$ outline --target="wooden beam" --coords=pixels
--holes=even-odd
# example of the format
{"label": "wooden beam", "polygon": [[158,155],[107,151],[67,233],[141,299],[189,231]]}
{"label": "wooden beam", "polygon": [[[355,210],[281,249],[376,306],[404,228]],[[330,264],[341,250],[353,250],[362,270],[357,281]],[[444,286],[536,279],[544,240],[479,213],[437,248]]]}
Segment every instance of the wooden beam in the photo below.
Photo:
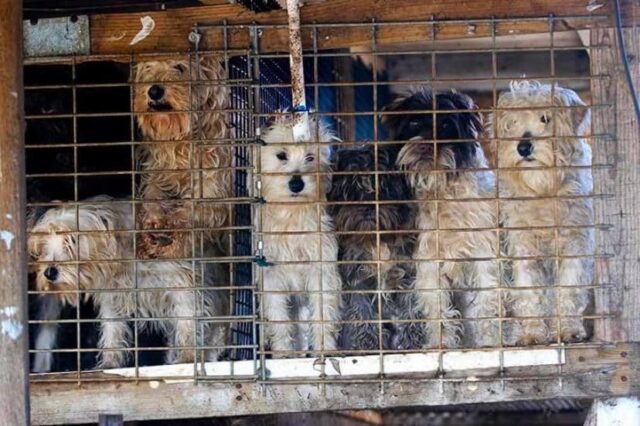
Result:
{"label": "wooden beam", "polygon": [[28,335],[26,326],[27,308],[26,237],[24,216],[25,205],[23,106],[22,33],[22,0],[1,0],[0,5],[0,117],[0,215],[0,418],[1,425],[29,425],[28,347]]}
{"label": "wooden beam", "polygon": [[[371,22],[374,17],[377,21],[415,21],[435,19],[441,20],[540,17],[552,15],[561,17],[590,15],[584,0],[523,0],[507,2],[500,0],[477,0],[461,2],[457,0],[394,0],[391,6],[388,1],[368,0],[329,0],[319,3],[310,4],[301,8],[301,18],[303,25],[315,22],[328,23]],[[221,24],[226,20],[229,25],[248,24],[255,22],[262,24],[287,24],[286,12],[280,10],[256,14],[236,4],[217,4],[208,6],[170,10],[162,12],[123,14],[104,14],[91,17],[92,54],[187,51],[190,47],[188,36],[193,24],[214,23]],[[319,48],[346,48],[354,45],[371,43],[371,32],[369,27],[353,27],[341,26],[319,30],[318,38]],[[379,27],[377,38],[382,43],[415,42],[430,40],[431,28],[427,25],[404,25],[393,27]],[[437,26],[437,39],[480,37],[491,35],[491,25],[480,23],[472,27],[464,22]],[[549,28],[547,21],[525,21],[504,22],[496,27],[499,35],[547,32]],[[260,40],[261,51],[287,51],[287,29],[282,27],[264,31]],[[558,22],[556,30],[581,29],[599,25],[610,26],[608,20],[597,21],[586,19],[566,19]],[[140,17],[149,15],[155,21],[155,28],[145,39],[132,46],[128,45],[141,28]],[[248,48],[248,30],[229,32],[229,48]],[[204,41],[205,47],[214,49],[223,46],[222,31],[210,31]],[[603,7],[596,9],[593,14],[606,15],[611,11],[611,1],[602,0]],[[303,34],[303,43],[308,47],[311,42],[311,32],[306,30]]]}
{"label": "wooden beam", "polygon": [[[616,320],[602,322],[601,327],[596,327],[597,336],[606,341],[640,341],[640,262],[638,258],[640,250],[640,199],[637,192],[640,187],[640,144],[640,130],[634,112],[629,88],[624,76],[614,29],[600,29],[592,31],[591,44],[601,43],[612,47],[604,49],[595,49],[591,55],[592,74],[610,74],[610,79],[592,79],[592,103],[611,107],[593,109],[593,135],[611,135],[593,140],[595,162],[612,164],[612,168],[594,170],[595,193],[600,194],[611,194],[613,198],[607,198],[596,203],[596,222],[613,225],[609,232],[598,231],[597,247],[600,252],[612,255],[609,259],[602,260],[598,266],[601,281],[609,285],[600,296],[598,309],[616,314]],[[636,88],[640,88],[640,34],[640,28],[623,30],[629,57],[637,59],[630,61]]]}
{"label": "wooden beam", "polygon": [[252,381],[229,383],[202,380],[197,384],[166,380],[121,381],[103,374],[96,376],[96,382],[50,382],[34,383],[32,391],[33,424],[69,424],[95,421],[99,414],[116,412],[124,414],[124,421],[134,420],[165,419],[266,414],[273,413],[337,410],[376,409],[404,406],[427,406],[548,399],[553,398],[594,398],[632,395],[640,392],[640,344],[622,344],[612,347],[567,349],[561,377],[557,366],[531,368],[505,369],[503,378],[475,376],[466,376],[455,379],[421,378],[415,374],[404,378],[373,379],[354,382],[337,379],[327,380],[323,384],[272,380],[267,385]]}

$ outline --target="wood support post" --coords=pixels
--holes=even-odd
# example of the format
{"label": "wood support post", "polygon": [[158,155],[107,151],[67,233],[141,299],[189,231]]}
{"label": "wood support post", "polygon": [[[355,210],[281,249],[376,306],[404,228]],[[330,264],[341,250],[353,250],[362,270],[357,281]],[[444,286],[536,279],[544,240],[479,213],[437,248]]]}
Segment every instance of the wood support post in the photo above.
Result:
{"label": "wood support post", "polygon": [[25,200],[23,108],[22,33],[22,0],[1,0],[0,5],[0,425],[29,425],[28,360],[27,305],[26,300],[27,296],[25,212],[24,205]]}
{"label": "wood support post", "polygon": [[[610,75],[608,79],[593,79],[592,84],[592,103],[600,106],[592,110],[594,159],[598,164],[607,163],[609,167],[594,170],[595,193],[610,196],[596,203],[596,222],[613,225],[610,231],[598,231],[597,247],[600,254],[612,255],[598,262],[599,281],[608,285],[603,290],[597,308],[604,314],[612,313],[616,318],[596,326],[597,337],[609,341],[640,341],[640,262],[638,256],[640,249],[640,198],[637,191],[640,186],[640,151],[638,142],[640,138],[640,126],[633,110],[630,88],[625,79],[623,67],[614,29],[596,29],[591,32],[591,45],[607,45],[611,47],[594,49],[591,56],[592,75]],[[629,59],[636,89],[640,87],[640,28],[623,29]]]}

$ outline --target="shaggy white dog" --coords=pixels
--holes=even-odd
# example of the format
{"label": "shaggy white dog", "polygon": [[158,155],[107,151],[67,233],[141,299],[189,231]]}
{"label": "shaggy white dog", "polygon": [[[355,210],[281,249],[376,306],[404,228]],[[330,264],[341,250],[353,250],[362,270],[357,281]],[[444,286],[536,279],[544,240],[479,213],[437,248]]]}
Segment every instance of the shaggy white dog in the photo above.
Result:
{"label": "shaggy white dog", "polygon": [[524,289],[511,291],[511,312],[514,317],[531,318],[513,322],[513,335],[508,342],[522,345],[543,344],[552,341],[572,342],[584,340],[587,336],[582,318],[590,300],[589,290],[582,286],[593,285],[594,265],[594,241],[592,193],[593,187],[591,170],[592,154],[585,137],[590,125],[590,111],[576,93],[570,89],[527,81],[512,82],[510,90],[501,94],[497,105],[500,110],[491,118],[498,143],[499,182],[501,202],[501,219],[506,230],[506,253],[512,260],[512,287]]}
{"label": "shaggy white dog", "polygon": [[[158,329],[165,334],[169,345],[175,347],[167,353],[166,360],[171,363],[193,361],[196,344],[223,345],[227,334],[226,325],[206,324],[202,335],[196,332],[195,316],[228,316],[228,297],[225,291],[195,290],[194,285],[202,286],[200,274],[195,273],[189,261],[163,261],[133,264],[133,237],[134,221],[131,203],[114,201],[105,195],[87,200],[80,206],[62,206],[48,210],[33,227],[28,242],[29,253],[34,262],[37,290],[52,293],[44,295],[43,303],[51,303],[50,297],[55,296],[60,304],[67,303],[76,307],[80,297],[93,298],[100,319],[99,366],[106,368],[122,366],[126,360],[126,352],[121,349],[129,347],[132,337],[127,321],[133,317],[150,319],[139,323],[142,328],[147,324]],[[40,329],[35,349],[51,349],[55,343],[56,325],[48,325]],[[34,364],[41,372],[51,365],[51,353],[39,352]],[[51,316],[56,316],[60,309],[45,307]],[[221,350],[213,350],[206,357],[215,358]],[[205,272],[204,285],[208,285],[209,273]]]}
{"label": "shaggy white dog", "polygon": [[266,144],[260,148],[260,171],[262,195],[266,203],[259,207],[258,216],[263,232],[264,255],[273,265],[263,268],[262,293],[262,307],[265,343],[270,346],[274,357],[294,356],[293,351],[328,351],[336,349],[337,322],[339,317],[341,281],[336,262],[338,248],[332,221],[324,204],[318,203],[326,201],[326,189],[330,178],[325,173],[329,170],[330,143],[338,140],[325,126],[314,119],[310,118],[311,138],[310,142],[294,142],[292,115],[277,115],[262,132],[262,139]]}

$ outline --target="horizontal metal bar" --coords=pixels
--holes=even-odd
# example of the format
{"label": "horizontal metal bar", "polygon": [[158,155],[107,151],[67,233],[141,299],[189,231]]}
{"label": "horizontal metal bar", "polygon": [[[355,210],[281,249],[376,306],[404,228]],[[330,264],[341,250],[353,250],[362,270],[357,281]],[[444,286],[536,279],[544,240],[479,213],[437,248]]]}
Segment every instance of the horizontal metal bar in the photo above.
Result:
{"label": "horizontal metal bar", "polygon": [[[601,20],[609,22],[611,16],[596,14],[587,14],[583,15],[569,15],[526,17],[463,19],[430,20],[420,19],[401,21],[381,21],[381,20],[357,22],[325,23],[302,23],[301,28],[319,29],[322,28],[350,28],[348,27],[383,28],[389,26],[397,26],[406,27],[407,25],[428,26],[441,26],[463,24],[495,24],[519,22],[543,22],[545,23],[578,19],[584,20],[595,21]],[[240,23],[236,24],[214,23],[198,22],[197,25],[198,30],[202,31],[210,28],[221,29],[225,28],[230,29],[262,29],[277,28],[288,29],[288,24],[268,24],[256,23],[244,24]]]}

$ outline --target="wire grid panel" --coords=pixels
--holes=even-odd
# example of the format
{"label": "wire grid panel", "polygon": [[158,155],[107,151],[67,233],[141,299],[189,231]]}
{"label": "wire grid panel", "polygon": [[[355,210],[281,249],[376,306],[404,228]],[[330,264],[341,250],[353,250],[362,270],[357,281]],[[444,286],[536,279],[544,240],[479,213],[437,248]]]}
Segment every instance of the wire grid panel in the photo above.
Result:
{"label": "wire grid panel", "polygon": [[[343,139],[333,146],[331,172],[315,169],[310,178],[331,177],[332,185],[327,197],[310,200],[317,216],[329,212],[334,230],[270,229],[263,224],[270,202],[285,209],[288,203],[266,197],[255,213],[262,266],[257,271],[258,305],[261,325],[286,328],[261,334],[261,379],[288,378],[349,377],[337,356],[363,356],[361,373],[411,372],[411,359],[406,357],[395,370],[395,354],[411,354],[426,365],[420,372],[439,375],[481,363],[478,350],[490,366],[503,372],[518,365],[536,365],[535,353],[556,348],[541,358],[556,366],[555,375],[561,375],[565,350],[597,346],[612,340],[603,331],[612,311],[603,299],[612,284],[602,282],[595,261],[610,257],[593,244],[608,226],[603,218],[594,218],[593,205],[610,195],[592,192],[591,176],[612,167],[605,158],[589,158],[592,145],[609,142],[607,135],[592,134],[587,111],[611,107],[591,102],[591,83],[609,77],[590,73],[589,51],[608,46],[584,46],[574,33],[563,31],[554,17],[529,19],[549,30],[531,37],[508,37],[515,21],[383,22],[302,26],[307,105],[320,106],[315,115]],[[315,290],[294,288],[294,284],[269,287],[264,280],[270,268],[283,271],[293,264],[309,271],[314,263],[339,265],[341,284],[340,315],[336,319],[336,346],[315,348],[303,331],[328,322],[302,311]],[[198,25],[208,45],[250,49],[255,61],[287,61],[284,25]],[[339,243],[335,259],[270,259],[269,255],[286,249],[287,233],[303,238],[319,233]],[[424,33],[423,42],[378,44],[378,34],[391,33],[399,29]],[[566,176],[576,180],[580,190],[536,187],[535,179],[561,180]],[[254,81],[259,93],[290,88],[289,83],[261,76]],[[257,157],[269,152],[286,164],[292,142],[281,136],[275,143],[282,151],[260,148]],[[295,180],[300,170],[281,172],[285,169],[256,171],[259,185],[276,174]],[[291,373],[279,373],[278,357],[299,358],[301,370]],[[283,294],[289,312],[274,312],[268,299]],[[447,40],[464,25],[467,29],[466,40]],[[469,359],[457,358],[452,349],[474,350]],[[508,103],[513,93],[522,97],[522,105]],[[359,44],[353,48],[344,34],[353,34]],[[515,134],[509,129],[517,125],[532,127]],[[581,154],[561,152],[577,145]],[[504,361],[518,351],[520,361]],[[272,111],[258,108],[259,117]],[[566,113],[575,118],[567,124]],[[333,105],[322,104],[329,97]],[[274,128],[270,122],[262,131]]]}
{"label": "wire grid panel", "polygon": [[74,371],[77,380],[96,369],[251,357],[252,340],[246,338],[253,328],[251,285],[251,187],[246,185],[251,160],[247,147],[251,127],[247,126],[249,88],[240,86],[247,69],[247,60],[229,61],[213,52],[206,55],[116,56],[105,61],[89,57],[34,62],[25,67],[28,211],[29,218],[30,286],[31,367],[34,372]]}
{"label": "wire grid panel", "polygon": [[[260,383],[400,380],[459,380],[467,371],[479,369],[502,380],[519,380],[540,375],[562,382],[565,351],[600,346],[613,340],[603,332],[613,310],[605,303],[612,284],[603,282],[594,263],[610,255],[595,247],[587,252],[562,253],[560,242],[566,233],[599,234],[608,228],[602,217],[569,224],[557,219],[558,207],[569,201],[600,203],[609,194],[514,194],[505,190],[525,163],[524,176],[554,176],[580,170],[594,175],[613,166],[596,156],[590,164],[577,166],[558,157],[561,148],[553,145],[548,158],[511,164],[506,161],[529,144],[543,156],[546,139],[555,144],[579,138],[557,132],[567,115],[585,117],[583,104],[548,103],[561,89],[553,88],[546,102],[519,106],[499,104],[511,81],[527,78],[573,90],[591,110],[612,107],[591,102],[590,83],[609,76],[591,74],[588,52],[609,46],[583,46],[574,35],[555,31],[558,23],[551,17],[531,21],[548,24],[549,32],[528,40],[526,49],[518,39],[507,37],[510,21],[370,23],[303,26],[306,97],[316,119],[312,132],[335,133],[343,142],[311,143],[301,156],[287,136],[268,134],[279,121],[286,121],[291,99],[288,54],[277,53],[269,42],[287,29],[281,26],[198,25],[205,46],[214,45],[224,73],[218,78],[187,78],[190,120],[195,130],[205,114],[193,106],[202,91],[226,86],[229,128],[225,138],[193,133],[192,153],[221,139],[232,149],[233,190],[214,203],[226,206],[231,219],[225,227],[229,250],[222,256],[205,253],[207,224],[197,225],[199,203],[183,202],[191,213],[186,224],[161,224],[151,235],[162,248],[168,234],[188,234],[190,247],[179,256],[146,258],[137,252],[125,259],[137,269],[167,261],[188,262],[192,280],[201,280],[208,266],[222,266],[228,279],[218,285],[231,301],[223,315],[206,314],[207,303],[200,303],[193,335],[202,337],[210,324],[227,324],[230,331],[221,345],[201,340],[182,348],[197,348],[199,364],[166,365],[166,330],[143,325],[164,316],[133,314],[131,360],[119,369],[105,370],[122,379],[185,377],[238,381],[260,378]],[[81,209],[87,198],[104,193],[128,201],[136,218],[148,205],[159,206],[166,218],[185,200],[172,194],[144,199],[139,193],[146,174],[171,175],[176,170],[144,168],[135,152],[141,145],[173,142],[140,137],[141,117],[172,113],[161,103],[143,114],[136,107],[135,63],[160,58],[114,57],[108,69],[85,58],[57,65],[31,65],[62,73],[61,81],[27,79],[27,91],[64,91],[59,111],[36,99],[34,113],[27,110],[28,132],[39,131],[31,122],[54,123],[68,134],[48,143],[28,143],[28,179],[58,179],[68,186],[30,200],[35,222],[41,213],[34,207],[56,200],[72,200]],[[96,379],[83,371],[94,369],[101,324],[111,321],[97,317],[94,297],[82,297],[81,310],[60,306],[41,296],[34,298],[33,328],[45,328],[54,322],[38,317],[45,300],[61,311],[55,330],[59,344],[70,334],[65,347],[55,346],[55,362],[67,355],[67,366],[51,368],[77,372],[70,380]],[[312,227],[283,229],[267,212],[285,212],[292,204],[269,193],[270,182],[281,182],[277,194],[289,196],[301,185],[317,189],[294,204],[306,207]],[[593,271],[587,280],[567,285],[548,277],[570,260],[582,261]],[[397,27],[425,32],[423,43],[380,45],[378,35]],[[118,150],[112,167],[82,170],[86,148]],[[514,113],[533,121],[529,136],[498,133],[501,118],[513,120]],[[327,35],[340,30],[365,35],[356,51],[347,45],[326,47]],[[452,43],[439,35],[464,24],[490,36]],[[507,211],[527,211],[529,201],[554,206],[548,214],[534,214],[515,224],[507,224]],[[48,166],[45,150],[70,152],[69,169],[41,172],[34,168]],[[317,257],[277,257],[287,245],[302,242],[302,249],[319,248]],[[546,241],[534,252],[514,253],[513,237]],[[207,168],[191,162],[187,167],[192,187]],[[135,229],[125,230],[137,241],[150,233],[137,219]],[[610,143],[608,136],[586,132],[587,144]],[[312,279],[322,277],[319,288],[298,287],[295,281]],[[193,70],[211,52],[195,51]],[[324,278],[332,273],[341,285],[328,289]],[[218,362],[206,356],[206,349],[222,349]],[[413,87],[415,96],[404,102],[396,98]],[[103,100],[122,91],[116,107]],[[281,287],[264,287],[270,273]],[[199,281],[193,294],[215,285]],[[33,354],[52,352],[32,342]],[[104,165],[108,157],[98,152],[95,164]],[[493,115],[493,127],[481,132],[489,116]],[[526,311],[539,301],[547,310]],[[279,311],[265,299],[279,297]],[[147,97],[155,81],[144,81]],[[579,309],[563,304],[574,297]],[[92,88],[105,94],[84,97]],[[300,165],[287,169],[296,154]],[[48,261],[33,261],[34,271]],[[575,335],[562,333],[572,323]],[[137,283],[131,293],[143,292]]]}

